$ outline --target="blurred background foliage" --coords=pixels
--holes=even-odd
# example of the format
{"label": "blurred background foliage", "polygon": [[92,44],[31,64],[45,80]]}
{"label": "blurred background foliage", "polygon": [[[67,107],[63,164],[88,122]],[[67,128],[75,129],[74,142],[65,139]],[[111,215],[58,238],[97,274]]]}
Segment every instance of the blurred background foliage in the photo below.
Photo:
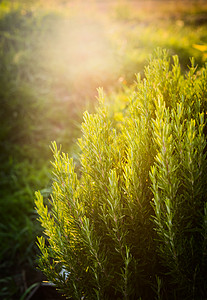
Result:
{"label": "blurred background foliage", "polygon": [[0,1],[0,117],[1,121],[0,138],[0,202],[0,299],[17,299],[31,284],[40,279],[35,271],[37,250],[35,245],[36,235],[41,230],[36,220],[33,201],[35,190],[42,189],[46,199],[50,192],[50,165],[51,155],[49,145],[54,140],[63,145],[63,150],[76,158],[78,150],[74,143],[80,135],[80,125],[83,111],[87,109],[93,111],[96,105],[97,87],[102,86],[107,93],[108,101],[112,111],[120,111],[124,101],[122,91],[132,87],[137,72],[142,74],[150,54],[158,46],[169,50],[170,54],[178,54],[184,73],[189,63],[189,57],[194,56],[199,67],[207,60],[207,1],[127,1],[121,0],[96,1],[30,0],[14,1]]}

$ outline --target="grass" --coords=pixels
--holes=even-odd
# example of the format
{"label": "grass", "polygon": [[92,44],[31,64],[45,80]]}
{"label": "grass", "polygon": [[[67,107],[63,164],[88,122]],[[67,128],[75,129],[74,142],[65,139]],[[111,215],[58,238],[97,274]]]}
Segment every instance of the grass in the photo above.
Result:
{"label": "grass", "polygon": [[74,147],[74,142],[80,134],[79,125],[82,119],[82,113],[86,108],[92,110],[96,103],[97,87],[102,86],[113,102],[113,94],[132,85],[135,79],[135,73],[142,72],[149,56],[157,46],[167,48],[171,54],[178,54],[184,71],[189,63],[189,57],[194,56],[199,67],[205,62],[207,55],[207,23],[204,17],[207,11],[206,2],[192,2],[188,5],[184,2],[178,5],[172,2],[167,6],[165,2],[143,1],[140,5],[136,2],[116,1],[83,3],[79,1],[70,2],[58,1],[0,1],[0,96],[1,106],[0,115],[1,121],[0,140],[1,150],[0,197],[1,205],[0,244],[1,288],[0,295],[1,299],[17,299],[32,283],[30,274],[35,267],[36,248],[35,244],[36,234],[40,230],[33,207],[34,190],[44,189],[46,199],[50,190],[50,163],[51,155],[49,147],[51,141],[56,140],[58,144],[63,144],[63,150],[75,157],[78,150]]}

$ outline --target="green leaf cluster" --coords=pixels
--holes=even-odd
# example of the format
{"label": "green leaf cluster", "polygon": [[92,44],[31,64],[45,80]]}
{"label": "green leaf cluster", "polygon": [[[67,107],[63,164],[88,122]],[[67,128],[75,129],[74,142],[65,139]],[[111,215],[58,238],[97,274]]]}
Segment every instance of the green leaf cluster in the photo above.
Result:
{"label": "green leaf cluster", "polygon": [[178,56],[170,58],[166,51],[158,49],[150,59],[149,64],[145,69],[145,77],[137,76],[136,87],[126,92],[126,99],[119,105],[124,109],[118,110],[119,118],[107,104],[102,90],[99,90],[99,106],[95,115],[85,112],[82,127],[82,138],[78,141],[81,151],[78,170],[69,156],[58,149],[56,143],[51,144],[54,156],[53,167],[53,190],[49,207],[45,205],[41,193],[37,192],[36,206],[40,221],[44,229],[45,237],[38,238],[38,244],[42,254],[39,263],[40,268],[62,293],[73,299],[205,299],[206,290],[205,277],[207,263],[206,256],[207,209],[205,176],[207,168],[206,159],[206,132],[207,67],[197,71],[193,61],[188,73],[182,76]]}

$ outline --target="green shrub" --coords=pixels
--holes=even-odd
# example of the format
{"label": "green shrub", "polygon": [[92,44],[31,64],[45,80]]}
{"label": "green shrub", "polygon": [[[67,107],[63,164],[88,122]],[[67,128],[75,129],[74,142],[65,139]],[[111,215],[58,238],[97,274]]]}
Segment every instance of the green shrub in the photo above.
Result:
{"label": "green shrub", "polygon": [[50,209],[44,203],[39,191],[37,195],[36,205],[46,237],[38,237],[38,243],[42,254],[39,263],[40,268],[62,293],[73,299],[149,299],[204,299],[206,294],[205,275],[207,265],[206,254],[207,210],[205,177],[207,168],[206,161],[206,133],[207,67],[197,71],[193,61],[188,73],[184,76],[181,72],[178,57],[174,55],[172,63],[165,51],[157,50],[145,71],[145,79],[137,78],[136,89],[127,92],[128,101],[123,101],[119,106],[125,105],[121,112],[111,111],[104,102],[104,97],[101,90],[99,107],[96,114],[85,113],[82,128],[83,135],[79,142],[81,151],[80,158],[80,169],[78,175],[72,159],[66,153],[61,153],[53,142],[54,163],[54,178]]}

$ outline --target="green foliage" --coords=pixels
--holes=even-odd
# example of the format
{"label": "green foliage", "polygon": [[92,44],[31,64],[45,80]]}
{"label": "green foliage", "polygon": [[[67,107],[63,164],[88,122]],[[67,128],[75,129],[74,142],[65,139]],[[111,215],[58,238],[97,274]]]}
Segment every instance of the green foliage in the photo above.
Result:
{"label": "green foliage", "polygon": [[[206,258],[205,249],[205,224],[206,186],[206,137],[204,133],[205,122],[202,107],[206,105],[206,98],[200,97],[200,83],[205,77],[196,78],[194,65],[192,66],[186,79],[183,83],[177,98],[177,103],[170,109],[166,107],[162,97],[158,101],[156,109],[156,117],[154,121],[154,137],[158,150],[155,160],[155,164],[152,168],[151,175],[154,196],[155,222],[157,226],[157,231],[161,241],[159,247],[161,256],[165,261],[173,280],[180,289],[177,295],[188,295],[192,299],[204,299],[206,292],[206,287],[204,282]],[[186,96],[184,93],[184,89],[189,92]]]}
{"label": "green foliage", "polygon": [[[37,216],[34,207],[33,198],[34,192],[38,187],[46,189],[51,178],[49,172],[50,167],[49,163],[50,153],[48,147],[42,141],[48,139],[47,145],[51,140],[51,136],[62,139],[64,134],[60,134],[53,129],[60,125],[56,123],[51,129],[48,125],[52,123],[51,114],[58,119],[59,111],[54,112],[56,103],[48,110],[48,87],[51,79],[44,80],[44,66],[41,55],[44,36],[49,30],[48,24],[52,16],[35,13],[19,4],[5,1],[0,3],[0,102],[1,106],[0,115],[1,122],[0,143],[1,150],[0,161],[1,166],[0,177],[0,264],[1,271],[0,278],[0,299],[16,299],[24,286],[25,280],[31,280],[28,273],[26,279],[21,275],[26,270],[32,269],[36,263],[35,258],[37,251],[35,241],[37,233],[41,234],[41,229],[36,220]],[[72,130],[66,134],[69,142],[65,145],[68,150],[72,139],[78,131],[67,116],[67,123]]]}
{"label": "green foliage", "polygon": [[52,209],[45,205],[40,192],[36,193],[36,201],[37,211],[47,239],[43,237],[38,238],[38,244],[42,254],[39,263],[40,268],[62,293],[73,299],[132,299],[156,299],[204,299],[206,292],[205,280],[206,260],[206,192],[205,177],[207,169],[206,151],[205,120],[206,107],[207,67],[197,71],[193,60],[188,72],[185,76],[181,74],[180,64],[177,56],[173,56],[173,64],[167,53],[158,49],[145,69],[145,78],[137,77],[136,88],[126,92],[125,106],[118,118],[107,109],[102,90],[99,90],[99,106],[96,114],[85,112],[82,127],[82,137],[79,141],[80,151],[80,176],[76,175],[74,162],[68,155],[59,151],[55,143],[51,144],[54,156],[53,171],[54,177],[50,204]]}
{"label": "green foliage", "polygon": [[[169,48],[171,53],[178,53],[182,67],[188,64],[188,56],[194,56],[199,64],[206,59],[205,43],[207,43],[205,23],[185,26],[191,7],[185,8],[185,14],[176,16],[176,20],[163,22],[149,11],[144,12],[128,3],[122,2],[115,6],[105,2],[106,8],[100,10],[99,4],[89,4],[82,10],[81,1],[77,1],[79,5],[68,5],[67,1],[0,0],[0,115],[1,121],[0,144],[1,149],[0,162],[1,166],[0,179],[0,263],[1,271],[0,298],[11,299],[12,295],[16,299],[22,286],[19,279],[27,268],[26,282],[30,277],[31,265],[35,265],[34,255],[37,250],[35,244],[35,235],[41,231],[34,212],[33,193],[39,187],[47,198],[50,179],[49,170],[50,153],[47,145],[53,140],[64,145],[64,150],[71,153],[77,148],[71,146],[80,131],[78,127],[87,98],[93,99],[98,85],[104,86],[107,91],[122,86],[124,92],[114,93],[112,102],[108,103],[107,117],[118,134],[112,136],[114,143],[109,144],[118,150],[104,150],[104,143],[100,144],[102,156],[111,155],[111,159],[118,165],[118,173],[110,173],[110,178],[126,178],[136,165],[136,159],[133,155],[133,151],[143,151],[145,146],[154,151],[144,137],[140,124],[130,126],[131,122],[123,119],[132,113],[137,115],[136,109],[127,107],[129,98],[134,98],[132,90],[125,85],[134,81],[134,73],[143,70],[148,55],[156,45]],[[143,179],[138,185],[131,184],[140,178],[144,163],[140,162],[141,168],[131,175],[133,179],[127,181],[124,190],[126,197],[134,197],[140,188],[148,189]],[[120,290],[127,289],[127,281],[122,287],[123,273],[126,278],[132,263],[130,250],[127,246],[124,253],[128,258],[122,267]],[[206,97],[206,83],[202,79],[199,84],[202,85],[200,92],[201,97]],[[142,212],[142,218],[148,218],[152,210],[151,206]],[[98,169],[100,166],[91,155],[91,173],[95,170],[93,162]],[[144,287],[148,277],[140,275]],[[131,225],[130,230],[137,239],[135,228]],[[132,139],[122,146],[122,139],[128,140],[130,135]],[[146,173],[149,167],[148,154],[144,158],[147,162]],[[143,142],[137,143],[138,135],[142,135]],[[145,231],[139,238],[141,240],[146,238]],[[131,129],[122,130],[123,123]],[[77,172],[80,172],[80,162],[77,163]],[[120,145],[125,148],[118,154]],[[125,165],[128,156],[131,163]],[[175,18],[170,13],[168,20]],[[87,47],[81,47],[85,40]],[[138,133],[132,134],[134,127]],[[145,130],[150,134],[151,127]],[[143,253],[136,255],[145,258]],[[103,170],[109,172],[111,167]],[[136,219],[141,216],[137,212]],[[123,130],[124,137],[119,133]],[[147,221],[149,228],[152,224]],[[146,274],[151,272],[149,267]],[[104,163],[109,164],[107,158]],[[104,179],[109,180],[107,174]],[[127,208],[134,210],[134,206]],[[150,198],[151,193],[147,190]]]}

